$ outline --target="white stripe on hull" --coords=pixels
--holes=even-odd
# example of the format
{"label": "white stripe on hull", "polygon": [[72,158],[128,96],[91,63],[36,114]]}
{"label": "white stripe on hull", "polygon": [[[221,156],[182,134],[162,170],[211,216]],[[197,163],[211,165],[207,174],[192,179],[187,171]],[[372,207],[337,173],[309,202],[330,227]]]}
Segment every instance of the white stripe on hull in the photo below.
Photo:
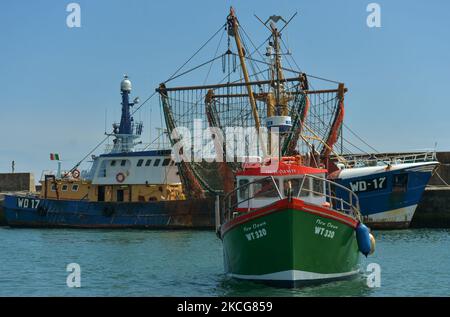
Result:
{"label": "white stripe on hull", "polygon": [[413,206],[404,207],[399,209],[378,213],[369,215],[364,217],[365,222],[387,222],[391,223],[400,222],[411,222],[415,212],[417,205],[411,205]]}
{"label": "white stripe on hull", "polygon": [[321,280],[341,278],[346,277],[357,274],[360,270],[350,271],[352,272],[338,273],[326,274],[310,272],[303,271],[297,270],[290,270],[286,271],[260,275],[245,275],[229,273],[229,276],[239,279],[253,280],[270,281],[304,281]]}

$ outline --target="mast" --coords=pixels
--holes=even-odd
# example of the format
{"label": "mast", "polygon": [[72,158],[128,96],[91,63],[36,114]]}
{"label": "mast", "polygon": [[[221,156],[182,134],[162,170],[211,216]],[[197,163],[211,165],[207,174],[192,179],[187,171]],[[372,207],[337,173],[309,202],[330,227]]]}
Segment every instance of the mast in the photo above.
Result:
{"label": "mast", "polygon": [[[229,31],[231,26],[232,33],[230,35],[234,37],[236,44],[241,65],[245,81],[249,99],[252,109],[253,116],[255,121],[255,126],[258,136],[260,136],[260,121],[257,107],[256,102],[250,82],[250,77],[249,79],[248,71],[246,66],[244,52],[241,41],[238,28],[239,28],[238,21],[232,6],[230,9],[230,14],[228,19]],[[264,148],[263,143],[261,143],[261,148],[264,154],[266,152]]]}
{"label": "mast", "polygon": [[274,23],[272,21],[270,25],[272,31],[272,35],[274,42],[275,58],[274,63],[276,78],[275,82],[276,84],[275,90],[276,96],[276,101],[277,115],[283,115],[283,116],[287,115],[287,108],[284,99],[282,103],[281,98],[284,92],[282,89],[281,83],[284,82],[284,77],[281,64],[281,59],[279,39],[280,35]]}
{"label": "mast", "polygon": [[133,102],[130,102],[130,94],[132,89],[132,85],[127,75],[124,75],[124,78],[121,82],[120,87],[122,99],[121,119],[119,124],[115,123],[113,125],[113,133],[107,135],[115,137],[113,147],[111,153],[131,152],[136,144],[134,141],[139,138],[142,132],[143,126],[142,122],[134,123],[134,120],[131,114],[131,107],[139,103],[139,98],[135,98]]}

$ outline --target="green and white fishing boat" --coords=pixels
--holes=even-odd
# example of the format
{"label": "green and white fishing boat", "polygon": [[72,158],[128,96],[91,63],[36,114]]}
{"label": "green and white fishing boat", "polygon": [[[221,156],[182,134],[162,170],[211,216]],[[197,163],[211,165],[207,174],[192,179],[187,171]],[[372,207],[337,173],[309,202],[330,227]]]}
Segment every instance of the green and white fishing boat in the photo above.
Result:
{"label": "green and white fishing boat", "polygon": [[[232,277],[246,280],[261,281],[271,284],[289,287],[297,287],[308,283],[319,282],[348,278],[358,273],[360,247],[357,240],[357,228],[361,226],[357,195],[346,188],[325,178],[327,170],[301,165],[301,157],[295,158],[283,158],[275,164],[277,168],[270,172],[266,171],[268,162],[274,163],[272,159],[264,163],[248,163],[236,177],[238,187],[225,198],[222,217],[224,221],[220,227],[218,233],[223,242],[225,270]],[[337,187],[348,193],[348,199],[337,198],[333,194]],[[373,238],[366,230],[362,240],[369,241],[369,246],[372,250],[366,253],[373,252],[374,244]]]}

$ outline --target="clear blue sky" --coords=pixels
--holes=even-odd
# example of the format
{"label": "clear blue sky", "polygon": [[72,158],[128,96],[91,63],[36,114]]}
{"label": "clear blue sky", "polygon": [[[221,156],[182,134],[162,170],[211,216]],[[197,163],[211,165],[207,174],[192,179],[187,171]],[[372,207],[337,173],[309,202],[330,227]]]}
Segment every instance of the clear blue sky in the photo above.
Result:
{"label": "clear blue sky", "polygon": [[[305,72],[345,82],[350,90],[346,100],[346,123],[379,151],[403,151],[432,148],[437,141],[439,150],[450,150],[450,105],[448,92],[450,88],[450,3],[446,0],[416,1],[377,1],[382,7],[382,29],[369,29],[366,24],[366,7],[370,0],[271,1],[214,1],[80,0],[82,28],[70,30],[66,25],[66,5],[72,1],[42,1],[3,0],[0,15],[0,88],[0,129],[1,133],[0,172],[9,172],[11,160],[16,160],[17,171],[34,171],[37,178],[43,169],[55,168],[55,163],[49,161],[49,152],[58,152],[64,160],[64,167],[69,168],[103,138],[106,108],[108,112],[108,129],[112,120],[119,120],[120,110],[119,83],[124,72],[130,75],[134,85],[133,94],[146,99],[158,84],[166,79],[225,21],[230,5],[235,7],[240,20],[248,32],[261,40],[265,34],[253,14],[264,18],[276,14],[288,17],[298,10],[299,14],[289,28],[289,44],[297,61]],[[153,117],[152,126],[160,125],[159,104],[155,97],[139,114],[146,123],[146,139],[150,139],[149,118]]]}

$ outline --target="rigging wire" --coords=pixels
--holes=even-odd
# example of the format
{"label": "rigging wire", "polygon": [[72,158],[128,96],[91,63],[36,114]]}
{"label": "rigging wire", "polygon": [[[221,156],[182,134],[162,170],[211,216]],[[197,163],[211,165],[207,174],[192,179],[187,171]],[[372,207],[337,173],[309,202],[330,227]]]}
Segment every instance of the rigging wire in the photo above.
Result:
{"label": "rigging wire", "polygon": [[[222,33],[221,37],[218,44],[214,55],[214,60],[217,56],[218,58],[217,54],[219,50],[221,44],[225,33],[225,29]],[[215,60],[212,61],[206,76],[204,81],[203,84],[204,85],[205,85],[208,79],[213,65]],[[225,55],[223,54],[220,56],[222,57]]]}
{"label": "rigging wire", "polygon": [[185,66],[211,41],[226,25],[226,23],[222,25],[221,25],[219,29],[200,47],[183,65],[178,68],[172,76],[170,76],[168,80],[163,83],[166,83],[174,78],[174,76]]}
{"label": "rigging wire", "polygon": [[[344,122],[343,121],[343,126],[353,135],[360,141],[369,148],[377,153],[379,153],[379,151],[369,144],[356,133]],[[370,154],[356,146],[346,139],[344,137],[344,141],[348,143],[357,149],[367,154]],[[291,56],[290,56],[292,60],[296,66],[299,71],[301,71],[301,70],[295,59]],[[283,46],[284,44],[285,49],[288,49],[283,39],[281,39]],[[320,78],[313,77],[309,75],[308,76],[313,78],[320,79]]]}

